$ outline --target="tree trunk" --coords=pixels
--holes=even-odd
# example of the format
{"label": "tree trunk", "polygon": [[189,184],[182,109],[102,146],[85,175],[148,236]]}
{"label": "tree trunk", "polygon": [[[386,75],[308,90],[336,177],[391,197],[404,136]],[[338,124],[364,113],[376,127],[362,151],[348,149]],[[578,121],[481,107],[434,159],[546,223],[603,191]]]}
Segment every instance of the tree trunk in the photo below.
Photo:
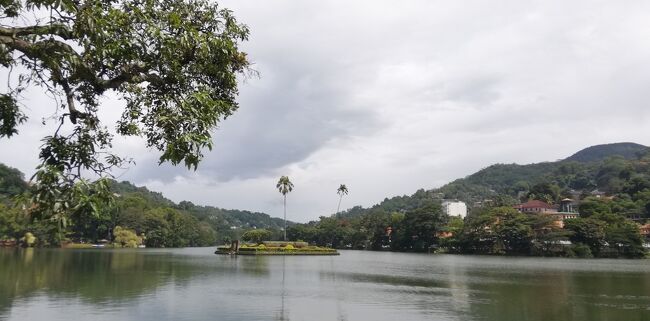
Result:
{"label": "tree trunk", "polygon": [[284,208],[284,231],[283,229],[284,235],[284,239],[285,243],[287,241],[286,234],[286,193],[284,196],[284,204],[283,202]]}
{"label": "tree trunk", "polygon": [[338,218],[339,210],[340,212],[340,207],[342,199],[342,196],[344,195],[340,195],[340,198],[338,204],[336,214],[337,219]]}

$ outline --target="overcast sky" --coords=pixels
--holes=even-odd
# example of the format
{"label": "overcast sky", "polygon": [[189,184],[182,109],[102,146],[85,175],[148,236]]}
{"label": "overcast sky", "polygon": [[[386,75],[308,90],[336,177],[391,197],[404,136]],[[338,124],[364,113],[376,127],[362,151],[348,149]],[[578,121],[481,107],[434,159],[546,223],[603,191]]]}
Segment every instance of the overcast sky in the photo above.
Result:
{"label": "overcast sky", "polygon": [[[195,173],[182,167],[156,166],[158,154],[147,150],[141,140],[116,139],[116,152],[133,157],[138,164],[119,174],[119,180],[128,180],[161,193],[175,201],[188,200],[198,204],[266,212],[273,216],[282,217],[282,197],[274,187],[280,175],[288,175],[296,187],[288,196],[288,219],[305,222],[336,211],[338,184],[347,184],[350,194],[343,199],[342,209],[356,205],[371,206],[388,197],[413,193],[420,188],[431,189],[495,163],[527,163],[558,160],[590,145],[626,141],[650,145],[650,1],[376,1],[299,1],[229,0],[220,2],[251,28],[251,39],[243,46],[261,76],[241,83],[240,109],[214,133],[215,146]],[[24,104],[29,107],[30,122],[22,127],[20,137],[0,140],[0,161],[31,175],[37,163],[38,140],[52,131],[41,125],[41,118],[52,113],[51,101],[33,90]],[[108,122],[120,115],[123,104],[113,96],[105,98],[102,112]]]}

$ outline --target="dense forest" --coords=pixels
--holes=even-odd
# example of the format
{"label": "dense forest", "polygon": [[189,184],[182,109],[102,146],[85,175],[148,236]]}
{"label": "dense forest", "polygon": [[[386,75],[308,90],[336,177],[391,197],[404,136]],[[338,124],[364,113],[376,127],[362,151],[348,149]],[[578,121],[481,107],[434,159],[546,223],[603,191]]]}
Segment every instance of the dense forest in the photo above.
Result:
{"label": "dense forest", "polygon": [[151,247],[209,246],[239,238],[248,229],[262,228],[271,231],[273,237],[279,237],[283,220],[277,218],[273,218],[266,214],[239,210],[229,210],[208,206],[199,206],[186,201],[176,204],[159,193],[150,191],[143,187],[137,187],[128,182],[111,182],[110,187],[115,196],[112,207],[98,211],[100,215],[72,215],[63,222],[56,222],[52,219],[42,220],[29,216],[29,197],[21,196],[25,192],[29,193],[29,188],[21,172],[0,164],[0,240],[5,239],[21,240],[25,242],[27,232],[34,238],[34,245],[47,246],[59,244],[63,242],[90,243],[114,241],[123,245],[137,246],[141,244]]}

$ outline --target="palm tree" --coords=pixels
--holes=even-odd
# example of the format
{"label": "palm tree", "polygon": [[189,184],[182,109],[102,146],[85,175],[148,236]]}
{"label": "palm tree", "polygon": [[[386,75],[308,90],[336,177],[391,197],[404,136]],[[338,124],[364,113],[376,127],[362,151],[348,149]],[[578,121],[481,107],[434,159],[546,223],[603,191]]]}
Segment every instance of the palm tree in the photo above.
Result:
{"label": "palm tree", "polygon": [[348,190],[345,184],[341,184],[339,188],[337,189],[337,193],[340,197],[337,208],[336,215],[338,216],[343,195],[347,195],[348,194]]}
{"label": "palm tree", "polygon": [[288,176],[282,176],[279,180],[276,186],[281,194],[283,195],[284,199],[284,241],[286,241],[286,194],[292,191],[293,187],[294,187],[293,183],[289,180]]}

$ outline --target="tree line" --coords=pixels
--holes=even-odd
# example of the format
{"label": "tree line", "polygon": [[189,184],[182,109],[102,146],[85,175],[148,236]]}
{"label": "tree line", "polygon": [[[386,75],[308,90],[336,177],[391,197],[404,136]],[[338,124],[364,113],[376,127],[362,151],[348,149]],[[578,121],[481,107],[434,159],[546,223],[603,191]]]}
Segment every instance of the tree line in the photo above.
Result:
{"label": "tree line", "polygon": [[199,206],[187,201],[176,204],[159,193],[124,182],[111,181],[108,188],[114,195],[110,206],[89,210],[68,211],[66,216],[44,217],[32,214],[31,209],[35,206],[32,202],[31,188],[24,180],[24,176],[20,171],[0,164],[0,240],[11,241],[26,244],[28,234],[35,239],[29,245],[40,246],[54,246],[69,242],[82,243],[114,242],[118,244],[131,246],[144,245],[148,247],[167,247],[210,246],[240,238],[248,230],[259,228],[268,229],[278,239],[282,231],[283,221],[263,213],[235,210],[227,210],[209,206]]}
{"label": "tree line", "polygon": [[464,219],[457,217],[450,217],[443,213],[440,204],[431,200],[414,209],[403,212],[389,212],[379,208],[372,209],[362,215],[355,217],[322,217],[317,221],[292,226],[286,231],[290,240],[306,241],[321,246],[331,246],[337,248],[469,254],[551,256],[572,257],[618,257],[637,258],[645,256],[644,239],[641,235],[637,224],[620,215],[600,213],[591,216],[565,220],[563,229],[550,216],[522,213],[509,206],[491,206],[475,209]]}

